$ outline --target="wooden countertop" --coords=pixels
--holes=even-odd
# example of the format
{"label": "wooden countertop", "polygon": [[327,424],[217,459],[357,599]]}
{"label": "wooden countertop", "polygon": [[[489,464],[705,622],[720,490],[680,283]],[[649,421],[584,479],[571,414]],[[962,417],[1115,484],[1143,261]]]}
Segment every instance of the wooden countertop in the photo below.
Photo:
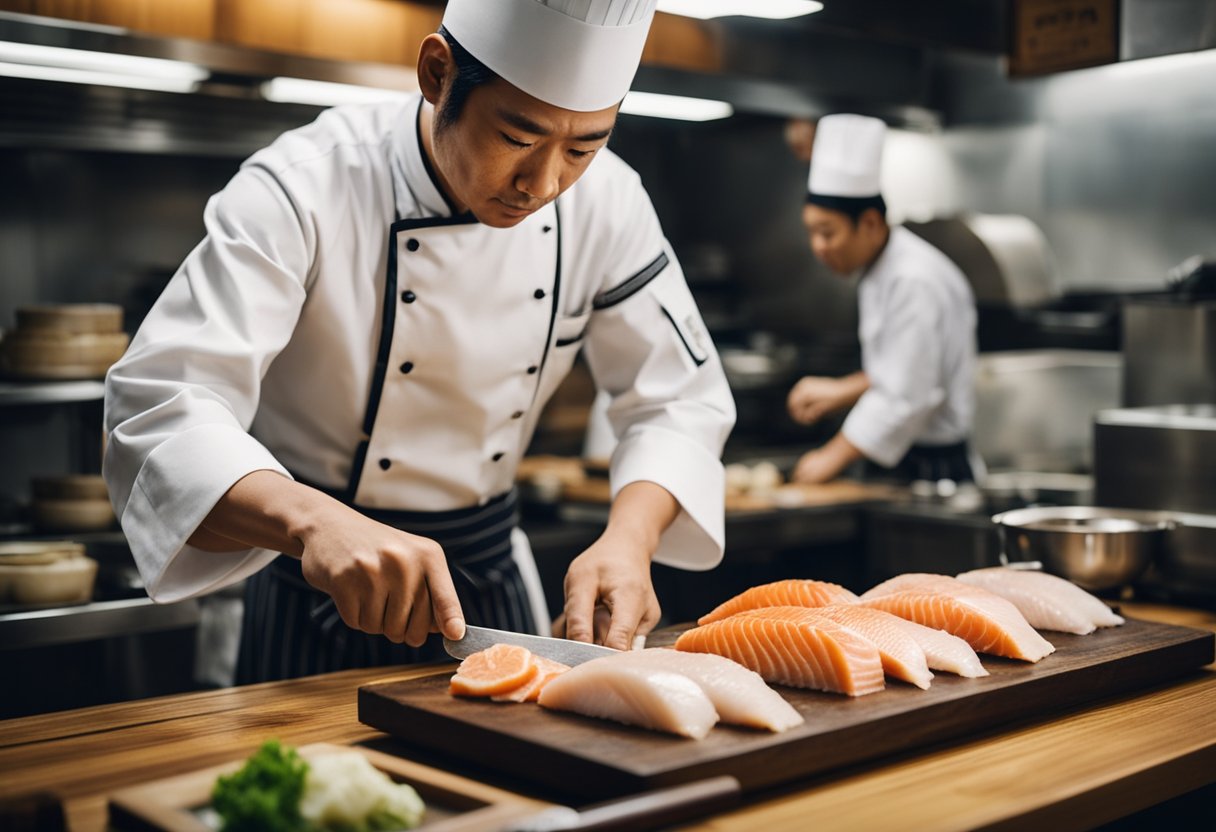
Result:
{"label": "wooden countertop", "polygon": [[[1048,720],[868,766],[747,799],[743,808],[683,828],[721,832],[804,830],[811,818],[817,830],[889,829],[894,815],[902,828],[943,830],[1024,828],[1033,823],[1055,830],[1091,828],[1216,781],[1216,664],[1191,678],[1099,704]],[[400,671],[355,670],[311,678],[88,708],[0,722],[0,799],[45,790],[62,798],[71,830],[97,832],[106,829],[106,796],[119,788],[238,759],[271,736],[296,745],[317,742],[355,743],[384,737],[357,721],[356,687],[382,677],[404,678]],[[1216,630],[1216,613],[1144,604],[1125,604],[1124,611],[1133,617]],[[436,672],[433,667],[416,669],[418,675]]]}

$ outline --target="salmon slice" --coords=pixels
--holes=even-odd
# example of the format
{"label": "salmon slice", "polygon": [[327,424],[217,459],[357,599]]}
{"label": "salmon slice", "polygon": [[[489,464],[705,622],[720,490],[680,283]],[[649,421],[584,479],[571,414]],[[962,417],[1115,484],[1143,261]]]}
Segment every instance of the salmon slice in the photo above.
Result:
{"label": "salmon slice", "polygon": [[976,678],[989,675],[988,671],[984,668],[975,650],[964,640],[943,630],[928,627],[913,621],[896,617],[902,624],[907,632],[918,642],[925,654],[928,667],[932,670],[938,670],[969,678]]}
{"label": "salmon slice", "polygon": [[698,620],[700,626],[726,618],[743,611],[765,607],[788,606],[815,607],[831,604],[846,604],[858,602],[858,596],[849,590],[835,583],[806,579],[789,579],[753,587],[729,599]]}
{"label": "salmon slice", "polygon": [[538,672],[531,679],[515,689],[491,696],[494,701],[511,702],[531,702],[537,700],[541,691],[546,684],[557,676],[569,670],[569,666],[534,654],[533,658]]}
{"label": "salmon slice", "polygon": [[976,652],[1035,662],[1054,651],[1054,646],[1033,629],[1019,610],[1007,600],[987,590],[969,585],[945,575],[910,573],[884,582],[862,595],[861,605],[886,611],[932,628],[943,630],[964,639]]}
{"label": "salmon slice", "polygon": [[701,686],[724,723],[779,732],[803,723],[804,719],[778,692],[769,687],[759,674],[726,657],[705,653],[689,653],[666,648],[651,648],[625,652],[611,658],[618,663],[664,669],[686,676]]}
{"label": "salmon slice", "polygon": [[1040,571],[992,567],[960,573],[956,578],[962,582],[989,590],[1005,598],[1017,607],[1031,625],[1036,628],[1084,635],[1092,632],[1098,627],[1109,627],[1124,624],[1124,619],[1116,614],[1101,600],[1075,584],[1061,577]]}
{"label": "salmon slice", "polygon": [[890,613],[853,604],[814,607],[811,612],[830,619],[854,631],[859,635],[873,642],[878,649],[885,674],[924,689],[929,688],[933,675],[927,663],[925,652],[915,638],[907,632],[904,626],[907,622]]}
{"label": "salmon slice", "polygon": [[582,663],[551,680],[542,688],[538,701],[542,707],[610,720],[698,739],[703,739],[718,720],[718,714],[704,690],[689,677],[667,670],[619,662],[620,656],[605,656]]}
{"label": "salmon slice", "polygon": [[537,674],[537,665],[531,651],[519,646],[504,644],[496,644],[491,647],[473,654],[462,661],[449,683],[449,692],[454,695],[481,697],[487,697],[508,692],[530,681]]}
{"label": "salmon slice", "polygon": [[847,628],[804,607],[782,606],[751,610],[686,631],[676,640],[675,649],[695,653],[712,653],[729,658],[756,672],[768,682],[859,696],[883,690],[885,684],[879,650],[873,643]]}

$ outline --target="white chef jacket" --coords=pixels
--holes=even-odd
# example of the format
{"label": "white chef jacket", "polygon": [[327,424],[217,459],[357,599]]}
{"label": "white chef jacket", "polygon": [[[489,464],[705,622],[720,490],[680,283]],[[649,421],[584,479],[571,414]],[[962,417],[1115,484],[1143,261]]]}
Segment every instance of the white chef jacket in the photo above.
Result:
{"label": "white chef jacket", "polygon": [[[613,494],[632,481],[653,481],[674,494],[682,510],[663,538],[655,560],[687,569],[710,569],[720,560],[724,548],[721,450],[735,419],[734,401],[691,294],[637,174],[608,149],[601,150],[579,181],[552,204],[510,229],[494,229],[452,212],[423,153],[419,133],[420,95],[406,102],[333,108],[253,155],[205,209],[206,236],[174,276],[106,381],[107,450],[102,471],[150,597],[168,602],[216,590],[265,567],[278,553],[258,549],[221,553],[202,552],[186,542],[226,490],[251,471],[267,469],[346,492],[359,507],[432,511],[479,505],[509,489],[543,407],[583,347],[597,385],[613,396],[612,419],[620,440],[610,465]],[[536,585],[531,556],[520,570]]]}
{"label": "white chef jacket", "polygon": [[892,226],[888,243],[859,281],[859,326],[863,369],[871,384],[845,419],[842,430],[846,438],[871,460],[886,467],[894,467],[914,444],[949,445],[968,439],[973,424],[976,353],[976,315],[974,297],[968,281],[955,264],[940,251],[907,229]]}

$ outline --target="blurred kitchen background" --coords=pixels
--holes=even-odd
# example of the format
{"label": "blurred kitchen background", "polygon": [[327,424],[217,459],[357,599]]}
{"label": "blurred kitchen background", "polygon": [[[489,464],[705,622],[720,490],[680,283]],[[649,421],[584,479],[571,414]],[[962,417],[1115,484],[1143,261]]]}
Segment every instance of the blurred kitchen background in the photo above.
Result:
{"label": "blurred kitchen background", "polygon": [[[813,120],[834,111],[879,115],[893,127],[885,156],[884,187],[892,221],[906,223],[960,263],[977,293],[981,355],[974,443],[991,473],[978,495],[926,492],[889,505],[843,506],[791,519],[728,523],[728,562],[710,574],[655,570],[662,600],[675,621],[765,576],[806,575],[855,583],[891,571],[950,571],[994,563],[1000,547],[989,517],[995,510],[1032,504],[1096,504],[1191,513],[1200,528],[1135,588],[1142,595],[1213,602],[1216,589],[1216,212],[1216,3],[1199,0],[935,0],[826,0],[821,12],[783,20],[659,14],[634,89],[725,102],[729,115],[694,121],[625,113],[610,146],[641,173],[726,365],[740,412],[726,460],[772,459],[782,466],[832,434],[839,421],[804,429],[787,418],[784,396],[802,374],[842,375],[860,367],[855,287],[829,274],[812,256],[800,220]],[[416,42],[439,23],[443,3],[400,0],[97,0],[0,0],[0,329],[12,330],[19,309],[48,304],[118,304],[130,334],[201,233],[203,206],[251,152],[320,113],[320,105],[270,100],[287,95],[264,83],[282,76],[410,91]],[[100,383],[94,380],[43,382],[11,377],[0,383],[0,540],[78,539],[101,565],[89,603],[72,607],[0,605],[0,655],[35,679],[70,663],[101,681],[85,692],[34,684],[4,695],[5,716],[224,683],[206,668],[211,632],[221,639],[225,599],[156,607],[147,602],[117,528],[67,533],[33,519],[33,479],[100,471]],[[165,74],[157,67],[105,86],[97,76],[55,80],[30,68],[64,63],[28,52],[29,45],[174,60],[195,68],[180,92],[132,88]],[[525,518],[555,603],[565,562],[595,535],[596,511],[538,505]],[[579,457],[592,388],[578,368],[550,405],[532,452]],[[1068,34],[1054,51],[1036,47],[1035,26]]]}

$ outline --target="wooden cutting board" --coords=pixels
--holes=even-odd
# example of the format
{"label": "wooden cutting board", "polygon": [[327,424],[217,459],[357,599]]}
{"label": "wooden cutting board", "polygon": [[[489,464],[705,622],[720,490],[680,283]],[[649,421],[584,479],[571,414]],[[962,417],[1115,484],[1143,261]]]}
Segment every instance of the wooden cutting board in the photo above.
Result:
{"label": "wooden cutting board", "polygon": [[[1018,721],[1035,720],[1097,700],[1157,684],[1191,673],[1214,659],[1213,632],[1129,619],[1124,626],[1081,636],[1047,633],[1057,652],[1034,664],[981,656],[991,676],[970,680],[939,672],[926,692],[895,681],[882,692],[858,698],[780,687],[776,688],[804,715],[806,723],[778,735],[719,725],[702,741],[689,740],[606,721],[546,710],[534,704],[503,704],[451,697],[447,692],[450,670],[435,676],[396,682],[390,680],[362,686],[358,692],[359,721],[403,740],[465,763],[488,767],[572,795],[595,799],[724,774],[736,776],[746,791],[771,786],[946,741],[957,740]],[[650,646],[671,644],[678,630],[653,634]]]}

